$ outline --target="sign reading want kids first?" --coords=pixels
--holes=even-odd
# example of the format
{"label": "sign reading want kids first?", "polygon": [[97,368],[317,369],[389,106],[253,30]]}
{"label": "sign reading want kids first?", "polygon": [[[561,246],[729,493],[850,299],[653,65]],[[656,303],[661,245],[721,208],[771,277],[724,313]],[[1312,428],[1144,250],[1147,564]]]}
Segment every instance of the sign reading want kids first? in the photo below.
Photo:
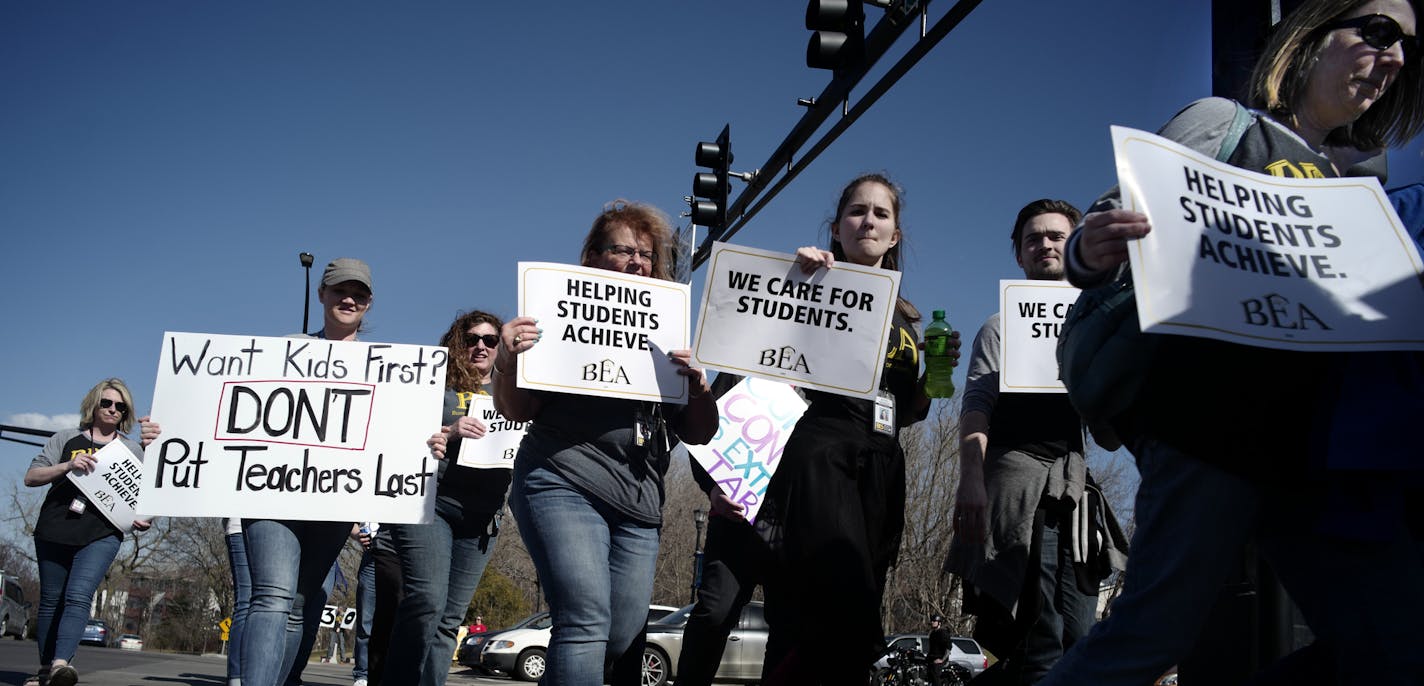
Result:
{"label": "sign reading want kids first?", "polygon": [[424,441],[439,429],[448,351],[441,347],[265,337],[164,333],[151,417],[163,431],[145,450],[139,515],[238,516],[285,519],[425,523],[432,517],[437,465]]}

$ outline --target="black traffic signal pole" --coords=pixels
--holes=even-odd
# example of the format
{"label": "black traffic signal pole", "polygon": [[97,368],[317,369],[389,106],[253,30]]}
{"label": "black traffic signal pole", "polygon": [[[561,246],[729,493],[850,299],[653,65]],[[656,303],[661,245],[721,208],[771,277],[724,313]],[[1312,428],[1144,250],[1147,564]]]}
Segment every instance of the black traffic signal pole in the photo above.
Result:
{"label": "black traffic signal pole", "polygon": [[[725,241],[736,233],[909,70],[972,11],[983,0],[960,0],[851,108],[846,108],[850,92],[868,71],[911,24],[915,15],[901,16],[897,22],[888,12],[865,39],[865,58],[861,63],[838,74],[826,87],[760,170],[786,171],[772,187],[773,174],[761,173],[752,176],[747,186],[727,208],[727,224],[720,233],[710,231],[693,256],[691,269],[695,270],[708,259],[713,241]],[[843,117],[795,163],[792,158],[838,107],[843,109]],[[923,23],[928,0],[924,0],[917,14]],[[770,187],[765,197],[757,196]],[[748,209],[755,199],[757,204]]]}
{"label": "black traffic signal pole", "polygon": [[53,435],[54,431],[29,428],[11,425],[0,424],[0,440],[5,440],[30,445],[43,447],[46,444],[12,437],[4,435],[4,432],[9,432],[47,438]]}

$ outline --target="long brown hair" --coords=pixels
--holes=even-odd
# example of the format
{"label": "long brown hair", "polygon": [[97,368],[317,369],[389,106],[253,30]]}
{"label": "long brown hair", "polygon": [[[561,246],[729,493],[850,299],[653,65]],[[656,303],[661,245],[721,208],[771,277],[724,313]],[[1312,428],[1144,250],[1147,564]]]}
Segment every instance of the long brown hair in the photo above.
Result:
{"label": "long brown hair", "polygon": [[497,334],[502,327],[502,322],[497,316],[483,311],[473,310],[459,316],[440,338],[439,345],[448,348],[450,357],[447,365],[446,386],[448,390],[463,392],[472,392],[479,389],[480,375],[468,358],[469,347],[466,341],[466,332],[475,325],[485,323],[492,325]]}
{"label": "long brown hair", "polygon": [[[901,249],[905,242],[905,232],[901,221],[902,189],[892,181],[885,174],[872,172],[861,175],[852,180],[842,189],[836,208],[835,215],[828,224],[830,236],[830,250],[837,260],[844,260],[846,256],[844,249],[836,237],[836,228],[855,190],[864,183],[877,183],[886,188],[890,195],[899,239],[884,255],[881,262],[881,268],[903,272],[901,265]],[[912,303],[897,293],[896,311],[910,323],[915,323],[921,320],[922,316]],[[902,276],[901,283],[902,289],[904,280]]]}

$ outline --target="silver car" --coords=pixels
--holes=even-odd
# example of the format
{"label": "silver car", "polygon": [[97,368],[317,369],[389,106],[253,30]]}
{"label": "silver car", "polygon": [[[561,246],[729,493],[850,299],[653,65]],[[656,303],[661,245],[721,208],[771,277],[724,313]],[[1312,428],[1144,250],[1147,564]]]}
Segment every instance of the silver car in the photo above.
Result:
{"label": "silver car", "polygon": [[14,636],[16,640],[25,640],[28,636],[28,626],[30,615],[31,604],[26,601],[21,587],[13,575],[0,571],[0,637],[9,634]]}
{"label": "silver car", "polygon": [[[743,610],[738,624],[729,635],[721,663],[715,677],[717,682],[732,681],[760,681],[768,631],[761,602],[751,602]],[[683,632],[693,606],[689,604],[661,620],[647,624],[643,664],[642,686],[665,686],[668,682],[676,679],[678,668],[677,664],[682,648]]]}

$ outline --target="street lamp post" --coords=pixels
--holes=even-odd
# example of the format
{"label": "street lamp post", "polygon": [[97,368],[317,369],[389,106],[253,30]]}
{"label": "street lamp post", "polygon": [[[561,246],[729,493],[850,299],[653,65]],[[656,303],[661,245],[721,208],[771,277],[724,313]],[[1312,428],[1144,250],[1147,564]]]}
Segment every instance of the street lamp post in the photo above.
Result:
{"label": "street lamp post", "polygon": [[697,599],[697,592],[700,587],[702,578],[702,564],[704,555],[703,542],[703,533],[707,522],[708,514],[706,510],[699,508],[693,511],[694,522],[696,527],[694,560],[693,567],[693,578],[691,586],[691,602],[695,603]]}
{"label": "street lamp post", "polygon": [[299,257],[300,261],[305,271],[306,281],[306,286],[304,292],[304,305],[302,331],[303,334],[308,333],[308,329],[310,296],[311,291],[310,286],[310,272],[314,262],[314,257],[311,253],[305,252],[300,252]]}

